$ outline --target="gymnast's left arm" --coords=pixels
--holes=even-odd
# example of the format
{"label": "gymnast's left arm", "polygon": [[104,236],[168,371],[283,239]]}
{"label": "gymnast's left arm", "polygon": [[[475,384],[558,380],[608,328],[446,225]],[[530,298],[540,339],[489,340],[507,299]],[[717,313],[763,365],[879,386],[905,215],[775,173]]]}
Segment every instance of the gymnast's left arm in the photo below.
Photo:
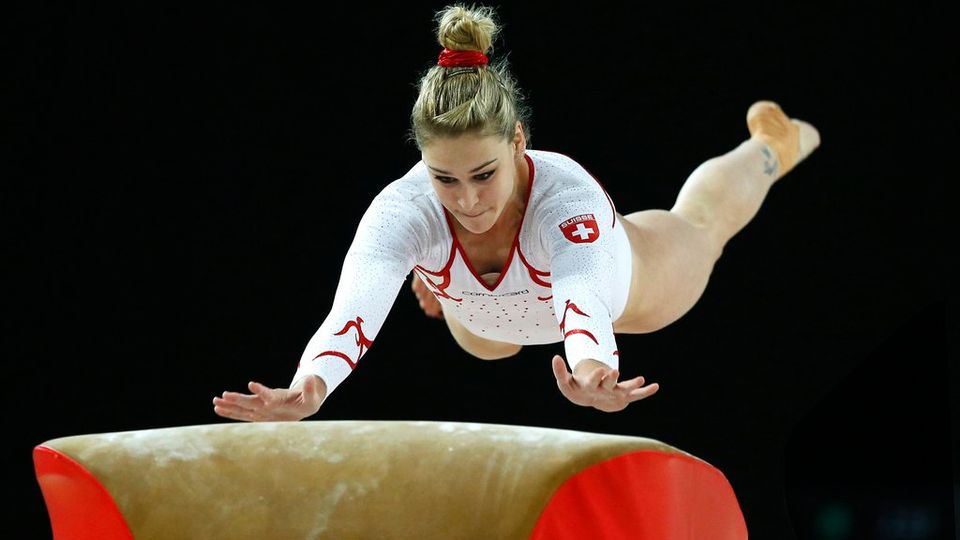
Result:
{"label": "gymnast's left arm", "polygon": [[563,336],[567,360],[573,372],[568,371],[562,356],[556,355],[551,361],[560,392],[573,403],[609,412],[622,411],[629,403],[653,395],[660,387],[655,383],[645,387],[643,376],[619,383],[619,355],[613,330],[612,311],[615,261],[614,226],[622,227],[615,219],[615,209],[600,186],[586,183],[557,194],[552,202],[546,205],[540,220],[541,240],[551,259],[551,280],[555,313]]}

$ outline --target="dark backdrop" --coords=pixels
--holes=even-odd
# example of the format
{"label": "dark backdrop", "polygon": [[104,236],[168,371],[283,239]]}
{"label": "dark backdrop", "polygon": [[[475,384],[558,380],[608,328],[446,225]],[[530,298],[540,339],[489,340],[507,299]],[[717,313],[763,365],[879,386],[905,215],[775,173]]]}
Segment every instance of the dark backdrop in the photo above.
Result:
{"label": "dark backdrop", "polygon": [[[907,8],[814,10],[770,6],[694,8],[595,3],[578,10],[506,2],[496,8],[504,30],[490,56],[507,57],[533,108],[530,146],[572,155],[602,181],[622,213],[671,206],[684,179],[700,162],[731,149],[748,136],[743,116],[753,100],[771,98],[821,131],[823,147],[773,187],[757,217],[729,243],[700,302],[678,322],[652,335],[618,335],[624,379],[641,374],[663,386],[657,395],[614,415],[574,406],[558,393],[549,363],[562,344],[527,347],[510,360],[484,363],[458,349],[442,321],[423,317],[406,282],[370,352],[311,421],[347,419],[419,419],[528,425],[653,437],[702,457],[726,473],[742,505],[752,538],[950,538],[954,533],[957,369],[946,327],[955,328],[943,247],[945,180],[956,156],[942,146],[949,109],[941,68],[931,57],[946,39],[929,28],[938,16]],[[404,139],[418,78],[440,51],[431,19],[440,2],[384,6],[244,7],[233,5],[185,9],[124,5],[29,6],[10,10],[3,31],[8,155],[2,184],[3,268],[13,272],[6,283],[4,416],[17,428],[4,471],[22,537],[50,537],[46,511],[32,470],[31,449],[49,439],[69,435],[227,422],[213,413],[211,398],[224,390],[244,391],[248,379],[286,387],[304,347],[328,312],[346,250],[369,200],[418,161],[420,152]]]}

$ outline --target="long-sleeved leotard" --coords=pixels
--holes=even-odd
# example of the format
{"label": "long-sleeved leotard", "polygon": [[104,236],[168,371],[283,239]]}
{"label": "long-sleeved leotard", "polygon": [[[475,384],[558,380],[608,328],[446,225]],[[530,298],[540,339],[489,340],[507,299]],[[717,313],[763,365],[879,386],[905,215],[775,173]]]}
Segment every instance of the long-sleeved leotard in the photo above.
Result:
{"label": "long-sleeved leotard", "polygon": [[450,217],[435,194],[427,169],[421,160],[401,178],[390,183],[375,197],[361,219],[355,237],[345,257],[332,308],[304,350],[291,385],[311,373],[326,381],[328,395],[347,377],[374,342],[408,274],[412,271],[443,304],[444,316],[453,316],[469,331],[483,338],[518,344],[545,344],[563,341],[568,364],[573,368],[586,357],[618,368],[618,354],[612,324],[625,308],[631,275],[631,249],[622,225],[617,219],[614,204],[600,183],[572,158],[559,153],[528,149],[525,153],[531,175],[524,216],[505,265],[496,283],[489,285],[478,276],[457,239]]}

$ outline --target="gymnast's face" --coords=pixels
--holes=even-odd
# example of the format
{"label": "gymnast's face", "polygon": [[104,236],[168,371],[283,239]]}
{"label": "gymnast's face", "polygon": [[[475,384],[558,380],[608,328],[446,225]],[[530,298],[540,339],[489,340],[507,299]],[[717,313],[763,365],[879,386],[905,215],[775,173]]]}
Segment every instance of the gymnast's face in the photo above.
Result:
{"label": "gymnast's face", "polygon": [[487,232],[494,228],[506,208],[514,208],[519,201],[522,208],[521,187],[518,179],[527,169],[523,156],[526,141],[519,121],[515,137],[510,141],[494,136],[481,137],[470,134],[436,140],[422,149],[422,158],[430,173],[433,186],[442,204],[467,231],[478,234]]}

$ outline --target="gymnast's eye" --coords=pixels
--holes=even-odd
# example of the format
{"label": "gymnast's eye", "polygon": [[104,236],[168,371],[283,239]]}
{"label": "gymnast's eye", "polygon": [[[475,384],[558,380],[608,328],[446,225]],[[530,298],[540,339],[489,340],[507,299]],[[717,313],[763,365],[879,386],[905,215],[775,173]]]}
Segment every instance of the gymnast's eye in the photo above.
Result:
{"label": "gymnast's eye", "polygon": [[[494,170],[479,174],[474,177],[475,180],[482,181],[486,181],[496,172],[496,168]],[[454,178],[443,176],[434,176],[437,180],[444,184],[451,184],[458,181]]]}

